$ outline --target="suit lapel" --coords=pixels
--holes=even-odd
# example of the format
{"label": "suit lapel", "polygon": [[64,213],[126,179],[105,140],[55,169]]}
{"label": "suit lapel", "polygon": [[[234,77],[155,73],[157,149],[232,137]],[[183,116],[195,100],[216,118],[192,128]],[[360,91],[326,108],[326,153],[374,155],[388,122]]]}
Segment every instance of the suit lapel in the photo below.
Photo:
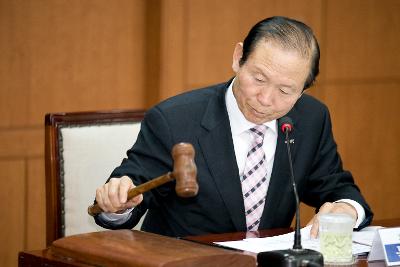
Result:
{"label": "suit lapel", "polygon": [[199,138],[199,144],[220,195],[230,214],[231,219],[237,231],[243,231],[247,228],[244,213],[244,207],[240,181],[233,144],[231,130],[225,102],[225,95],[226,89],[219,88],[218,91],[218,96],[211,99],[209,103],[202,122],[203,127],[208,130],[207,133]]}
{"label": "suit lapel", "polygon": [[[246,231],[246,221],[240,179],[234,149],[229,119],[226,108],[225,95],[227,87],[231,81],[229,81],[226,85],[216,89],[217,93],[216,97],[211,98],[202,120],[202,125],[208,132],[199,138],[199,145],[209,168],[217,188],[223,200],[237,231]],[[263,213],[260,224],[260,229],[270,228],[273,227],[274,217],[284,197],[289,198],[284,194],[288,192],[292,193],[290,177],[289,166],[284,134],[279,130],[272,173]],[[293,165],[295,163],[297,154],[296,143],[301,139],[301,132],[298,127],[300,119],[295,107],[287,115],[293,119],[295,129],[290,135]]]}

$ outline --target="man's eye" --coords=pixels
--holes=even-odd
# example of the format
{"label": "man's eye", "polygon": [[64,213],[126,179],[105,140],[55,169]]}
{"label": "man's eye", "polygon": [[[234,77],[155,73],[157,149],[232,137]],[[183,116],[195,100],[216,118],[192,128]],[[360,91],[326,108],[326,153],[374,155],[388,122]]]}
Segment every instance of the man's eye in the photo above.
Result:
{"label": "man's eye", "polygon": [[258,77],[254,77],[254,79],[258,82],[264,82],[264,80],[263,79]]}
{"label": "man's eye", "polygon": [[282,94],[288,95],[289,93],[283,89],[279,88],[281,89],[279,89]]}

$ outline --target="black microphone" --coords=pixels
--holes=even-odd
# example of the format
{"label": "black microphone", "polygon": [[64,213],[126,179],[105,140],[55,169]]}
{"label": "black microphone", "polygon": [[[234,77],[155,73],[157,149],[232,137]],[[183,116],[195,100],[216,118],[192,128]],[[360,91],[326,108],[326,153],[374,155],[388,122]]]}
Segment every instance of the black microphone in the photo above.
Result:
{"label": "black microphone", "polygon": [[301,243],[300,218],[300,211],[299,207],[300,205],[294,175],[290,146],[289,133],[293,131],[293,123],[290,117],[286,116],[279,119],[279,128],[285,135],[285,141],[287,149],[288,159],[290,170],[290,175],[296,202],[296,217],[294,239],[293,249],[270,251],[258,253],[257,257],[258,265],[259,267],[274,266],[280,267],[281,266],[289,267],[308,266],[323,266],[323,257],[321,253],[310,249],[303,249]]}

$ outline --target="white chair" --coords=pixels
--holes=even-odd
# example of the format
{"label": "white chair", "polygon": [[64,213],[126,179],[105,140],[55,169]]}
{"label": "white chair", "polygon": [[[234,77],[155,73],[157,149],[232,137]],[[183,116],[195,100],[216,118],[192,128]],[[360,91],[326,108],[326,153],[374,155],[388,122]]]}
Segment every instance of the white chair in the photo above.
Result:
{"label": "white chair", "polygon": [[[126,110],[113,110],[115,111],[64,113],[47,114],[45,118],[45,153],[46,175],[46,240],[48,246],[55,240],[64,236],[96,231],[105,230],[95,224],[93,218],[87,214],[87,207],[93,203],[96,188],[104,184],[114,168],[118,166],[126,155],[126,151],[134,144],[140,129],[140,124],[144,116],[144,111]],[[134,228],[139,229],[141,223]]]}

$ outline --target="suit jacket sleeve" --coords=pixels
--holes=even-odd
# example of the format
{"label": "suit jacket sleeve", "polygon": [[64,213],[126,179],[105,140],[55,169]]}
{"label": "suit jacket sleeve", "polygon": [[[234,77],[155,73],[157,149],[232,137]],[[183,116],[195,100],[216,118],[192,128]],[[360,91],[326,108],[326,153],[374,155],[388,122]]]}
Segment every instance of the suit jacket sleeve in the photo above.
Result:
{"label": "suit jacket sleeve", "polygon": [[306,185],[307,190],[303,191],[302,201],[309,205],[316,207],[320,207],[324,202],[333,202],[342,199],[351,199],[359,203],[364,208],[366,215],[365,220],[360,224],[359,229],[371,223],[373,214],[370,208],[361,194],[359,189],[355,183],[351,173],[343,169],[341,159],[337,151],[337,146],[333,138],[331,121],[328,110],[325,105],[322,113],[323,119],[323,124],[320,132],[319,143],[314,158],[312,162],[309,176]]}
{"label": "suit jacket sleeve", "polygon": [[[130,177],[135,185],[144,183],[151,179],[167,173],[172,170],[172,159],[170,153],[172,146],[171,134],[166,120],[157,107],[148,111],[141,125],[141,129],[136,142],[131,149],[127,151],[127,158],[123,159],[122,164],[112,172],[109,179],[113,177],[121,177],[125,175]],[[104,228],[113,229],[120,229],[133,228],[139,222],[140,218],[144,215],[148,208],[153,205],[157,206],[157,201],[153,194],[158,194],[158,197],[167,195],[172,190],[174,190],[174,182],[170,182],[151,191],[144,193],[144,199],[142,203],[133,209],[132,215],[128,221],[123,224],[117,225],[101,220],[97,215],[95,218],[96,223]]]}

